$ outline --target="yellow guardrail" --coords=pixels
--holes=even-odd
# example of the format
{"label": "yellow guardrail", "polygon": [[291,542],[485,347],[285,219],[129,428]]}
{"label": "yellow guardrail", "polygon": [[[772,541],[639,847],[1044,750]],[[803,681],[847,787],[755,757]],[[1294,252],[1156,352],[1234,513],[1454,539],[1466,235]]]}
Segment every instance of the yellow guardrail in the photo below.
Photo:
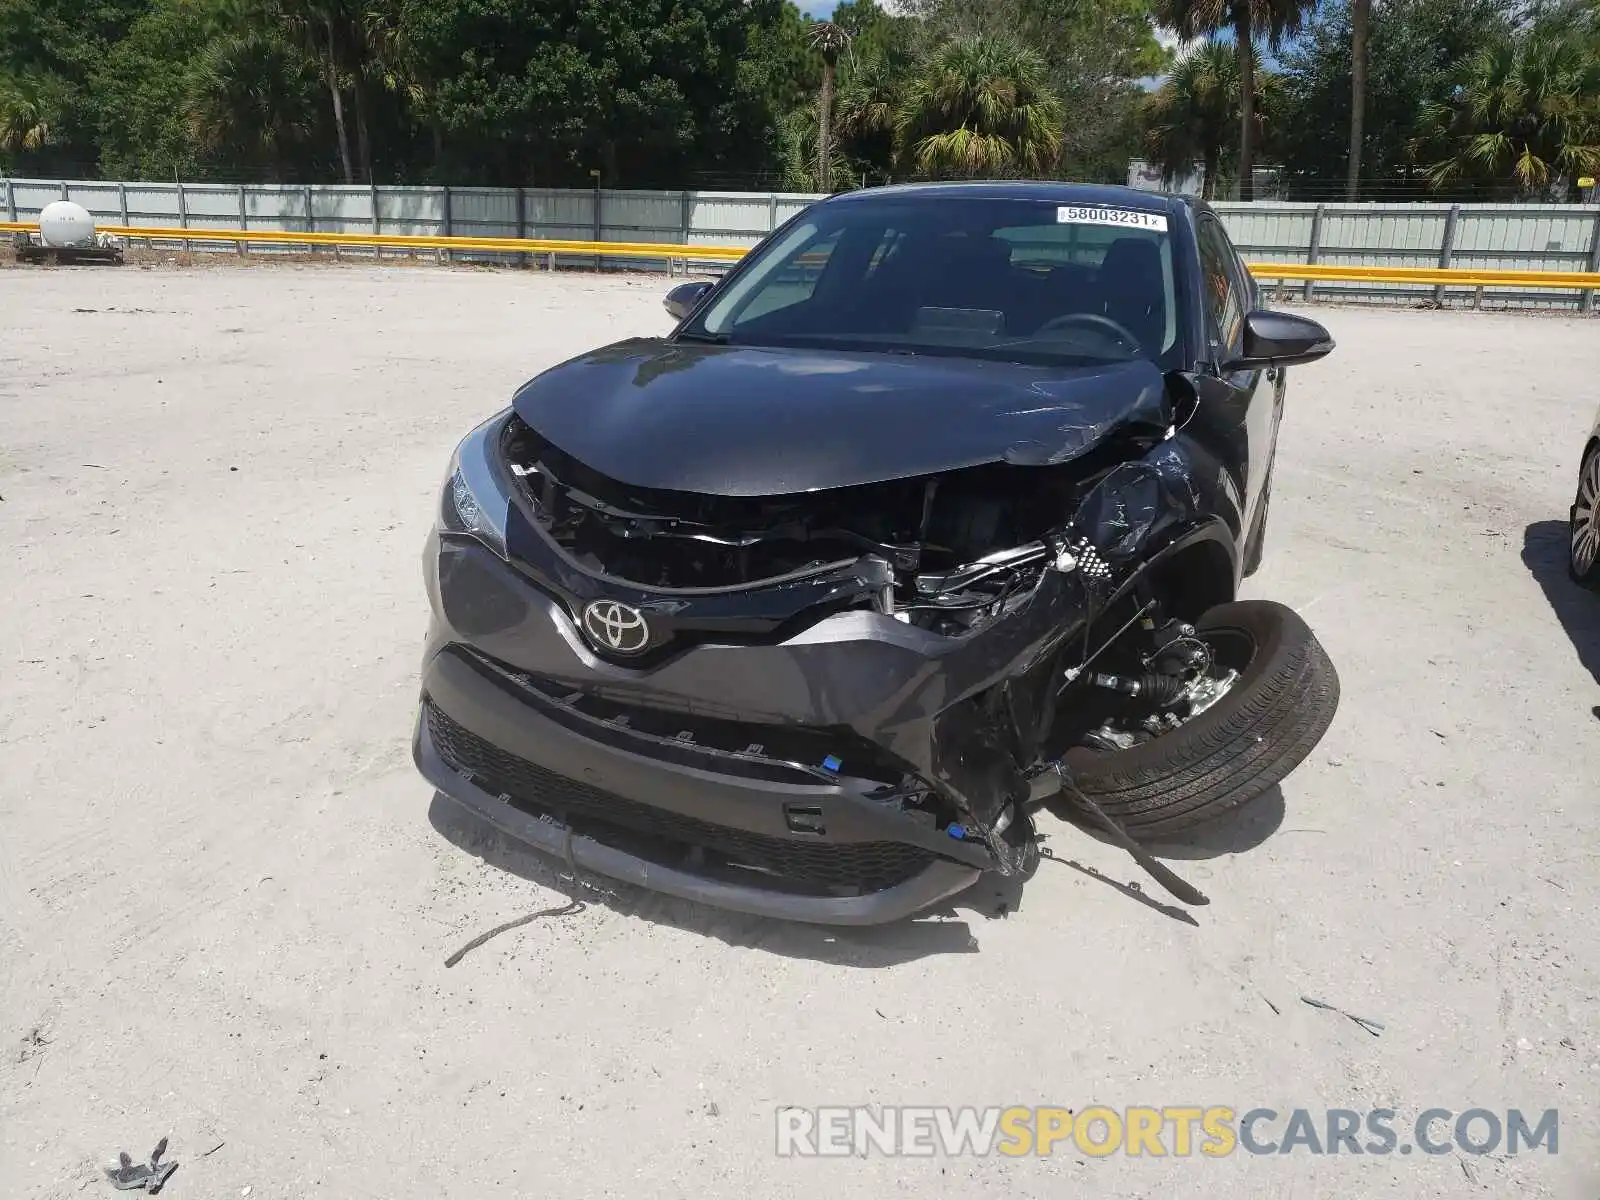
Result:
{"label": "yellow guardrail", "polygon": [[1479,287],[1507,287],[1582,289],[1600,288],[1600,272],[1557,272],[1511,269],[1342,266],[1318,264],[1249,263],[1248,267],[1256,278],[1287,280],[1325,281],[1360,281],[1378,283],[1400,283]]}
{"label": "yellow guardrail", "polygon": [[[485,251],[507,253],[665,259],[671,261],[737,261],[749,251],[744,247],[688,244],[451,236],[402,235],[156,226],[100,226],[97,232],[143,241],[221,243],[448,251]],[[1357,282],[1485,288],[1489,287],[1575,290],[1600,289],[1600,272],[1563,272],[1472,268],[1378,267],[1267,262],[1246,264],[1257,279],[1321,282]],[[36,232],[37,223],[0,221],[0,232]]]}
{"label": "yellow guardrail", "polygon": [[[516,253],[551,253],[640,258],[691,259],[698,261],[735,261],[747,254],[747,248],[656,243],[600,242],[548,239],[495,238],[462,236],[425,236],[184,227],[96,226],[96,232],[139,240],[383,248],[421,250],[490,251]],[[37,232],[37,223],[0,222],[0,232]]]}

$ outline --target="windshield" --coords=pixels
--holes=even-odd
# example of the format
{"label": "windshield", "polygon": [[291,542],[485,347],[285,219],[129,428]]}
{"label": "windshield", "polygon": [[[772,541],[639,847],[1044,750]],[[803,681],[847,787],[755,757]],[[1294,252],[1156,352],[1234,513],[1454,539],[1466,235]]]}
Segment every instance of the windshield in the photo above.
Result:
{"label": "windshield", "polygon": [[737,344],[842,348],[972,356],[1027,363],[1072,364],[1147,359],[1167,368],[1176,351],[1177,325],[1171,244],[1165,214],[1098,205],[1060,205],[1054,201],[977,198],[857,199],[811,209],[762,252],[680,336]]}

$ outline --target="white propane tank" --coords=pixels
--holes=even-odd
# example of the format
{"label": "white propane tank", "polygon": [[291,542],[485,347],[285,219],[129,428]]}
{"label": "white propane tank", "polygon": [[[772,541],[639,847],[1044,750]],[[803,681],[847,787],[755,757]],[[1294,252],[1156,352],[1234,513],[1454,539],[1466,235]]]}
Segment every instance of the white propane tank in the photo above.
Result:
{"label": "white propane tank", "polygon": [[59,200],[46,205],[40,213],[39,221],[40,239],[45,247],[62,247],[89,246],[93,244],[95,230],[94,221],[89,212],[80,205],[70,201]]}

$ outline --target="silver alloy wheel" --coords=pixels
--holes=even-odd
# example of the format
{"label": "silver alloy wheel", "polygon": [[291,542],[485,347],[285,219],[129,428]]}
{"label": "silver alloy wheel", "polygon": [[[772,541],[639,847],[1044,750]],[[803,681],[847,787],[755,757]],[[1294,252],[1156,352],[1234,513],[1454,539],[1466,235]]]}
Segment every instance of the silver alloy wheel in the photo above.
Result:
{"label": "silver alloy wheel", "polygon": [[1570,564],[1573,575],[1583,579],[1593,572],[1600,557],[1600,448],[1596,448],[1588,457],[1582,469],[1571,519],[1570,534]]}

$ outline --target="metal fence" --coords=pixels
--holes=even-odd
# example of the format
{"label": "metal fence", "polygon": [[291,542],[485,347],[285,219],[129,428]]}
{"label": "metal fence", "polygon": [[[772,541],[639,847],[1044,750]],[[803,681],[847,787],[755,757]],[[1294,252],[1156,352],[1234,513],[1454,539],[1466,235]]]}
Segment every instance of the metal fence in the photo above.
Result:
{"label": "metal fence", "polygon": [[[7,221],[27,221],[53,200],[70,199],[107,224],[177,226],[200,231],[242,229],[347,233],[753,246],[771,230],[818,198],[810,195],[700,191],[626,191],[432,186],[256,185],[58,181],[12,179],[0,185]],[[515,261],[519,256],[486,251],[450,252],[452,257],[473,261]],[[190,244],[197,249],[235,249],[233,242],[195,237]],[[612,265],[660,267],[659,258],[639,262],[611,259]],[[583,263],[582,254],[564,258]]]}
{"label": "metal fence", "polygon": [[[1371,267],[1436,267],[1485,270],[1600,271],[1600,206],[1485,204],[1319,204],[1276,202],[1225,202],[1214,205],[1246,260]],[[1576,290],[1535,293],[1508,287],[1486,289],[1348,282],[1309,282],[1292,286],[1300,295],[1342,299],[1410,303],[1424,300],[1520,306],[1593,308],[1593,293]]]}
{"label": "metal fence", "polygon": [[[531,238],[604,242],[668,242],[687,245],[749,246],[819,197],[788,193],[334,185],[310,186],[100,182],[0,179],[5,219],[26,222],[54,199],[72,199],[107,224],[178,226],[198,233],[188,244],[195,249],[239,249],[225,237],[205,239],[204,230],[256,229],[301,232]],[[1219,202],[1215,206],[1244,257],[1252,262],[1371,266],[1600,271],[1600,205],[1317,204],[1268,202]],[[1278,284],[1279,294],[1384,303],[1482,303],[1497,306],[1594,307],[1593,291],[1519,290],[1513,284],[1480,288],[1342,281]],[[453,258],[514,263],[524,256],[486,251],[448,251]],[[601,265],[597,259],[576,253],[557,257],[563,265]],[[610,259],[613,265],[660,269],[656,260]],[[273,247],[251,247],[249,253],[273,253]],[[705,269],[722,269],[709,260],[694,264]]]}

